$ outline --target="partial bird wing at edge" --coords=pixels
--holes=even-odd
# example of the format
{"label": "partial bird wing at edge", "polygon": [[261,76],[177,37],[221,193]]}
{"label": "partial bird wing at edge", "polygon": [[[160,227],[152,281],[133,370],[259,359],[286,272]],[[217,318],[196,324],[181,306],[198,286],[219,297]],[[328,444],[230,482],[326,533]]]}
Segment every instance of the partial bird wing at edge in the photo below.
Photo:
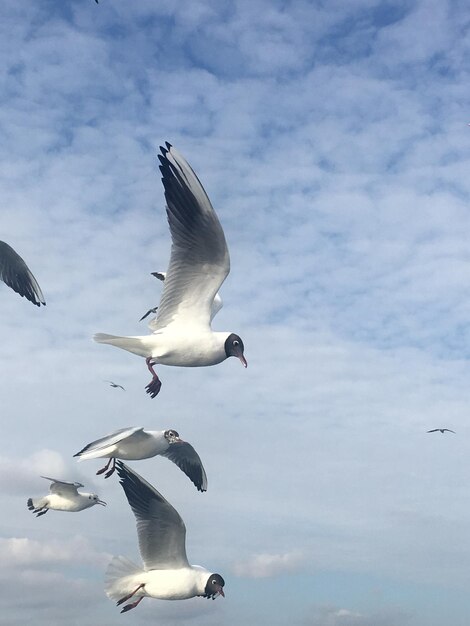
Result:
{"label": "partial bird wing at edge", "polygon": [[22,297],[26,297],[31,302],[37,306],[46,305],[45,300],[40,287],[36,279],[21,256],[10,246],[6,243],[0,240],[0,279]]}

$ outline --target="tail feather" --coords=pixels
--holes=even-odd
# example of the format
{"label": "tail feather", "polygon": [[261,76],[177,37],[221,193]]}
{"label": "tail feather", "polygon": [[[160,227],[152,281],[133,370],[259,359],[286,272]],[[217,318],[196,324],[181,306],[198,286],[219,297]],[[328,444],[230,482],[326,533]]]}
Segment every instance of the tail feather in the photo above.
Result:
{"label": "tail feather", "polygon": [[132,337],[116,336],[103,333],[98,333],[93,336],[94,341],[118,347],[143,357],[147,357],[151,356],[151,352],[145,344],[146,337]]}
{"label": "tail feather", "polygon": [[109,564],[105,574],[105,592],[110,599],[118,600],[130,593],[137,587],[136,583],[139,584],[135,577],[141,574],[145,574],[144,570],[123,556],[114,556]]}

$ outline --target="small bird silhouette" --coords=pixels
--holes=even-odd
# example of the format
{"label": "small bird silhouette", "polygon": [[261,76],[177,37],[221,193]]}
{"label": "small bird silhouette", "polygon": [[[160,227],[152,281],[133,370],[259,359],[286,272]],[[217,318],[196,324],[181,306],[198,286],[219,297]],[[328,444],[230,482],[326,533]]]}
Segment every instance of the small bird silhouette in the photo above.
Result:
{"label": "small bird silhouette", "polygon": [[122,388],[120,389],[124,390],[126,389],[121,385],[117,384],[112,381],[107,380],[104,382],[108,382],[109,383],[111,387],[116,388]]}
{"label": "small bird silhouette", "polygon": [[450,432],[455,434],[455,431],[452,430],[447,428],[436,428],[426,431],[429,433],[435,432],[439,432],[444,433],[445,431]]}

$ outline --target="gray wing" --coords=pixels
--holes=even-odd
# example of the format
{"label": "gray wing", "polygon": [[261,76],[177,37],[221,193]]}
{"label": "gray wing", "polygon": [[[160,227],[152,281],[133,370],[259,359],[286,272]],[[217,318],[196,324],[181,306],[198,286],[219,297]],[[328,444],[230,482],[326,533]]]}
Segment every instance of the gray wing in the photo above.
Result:
{"label": "gray wing", "polygon": [[26,297],[29,301],[38,306],[46,304],[41,290],[37,281],[23,259],[17,254],[13,248],[3,241],[0,241],[0,279],[4,282],[22,297]]}
{"label": "gray wing", "polygon": [[140,552],[146,569],[171,569],[189,566],[185,546],[186,529],[183,521],[178,513],[172,506],[158,491],[121,461],[117,461],[116,466],[120,481],[132,510],[136,518]]}
{"label": "gray wing", "polygon": [[165,279],[162,297],[157,313],[156,324],[157,330],[170,324],[199,326],[205,328],[210,328],[211,310],[215,295],[228,274],[230,269],[229,255],[222,227],[206,193],[195,173],[187,162],[168,142],[165,148],[161,147],[160,166],[167,205],[167,215],[172,238],[172,247],[169,267]]}
{"label": "gray wing", "polygon": [[66,493],[71,494],[78,494],[78,488],[85,486],[78,482],[72,482],[64,481],[44,476],[40,476],[47,480],[51,481],[50,490],[51,493],[60,494]]}
{"label": "gray wing", "polygon": [[207,491],[207,476],[199,456],[191,444],[180,440],[170,444],[166,452],[161,454],[176,464],[190,479],[199,491]]}
{"label": "gray wing", "polygon": [[143,427],[126,427],[128,428],[123,428],[94,441],[86,445],[84,448],[74,455],[74,457],[80,456],[85,453],[97,452],[116,444],[130,437],[134,434],[140,431],[143,431]]}

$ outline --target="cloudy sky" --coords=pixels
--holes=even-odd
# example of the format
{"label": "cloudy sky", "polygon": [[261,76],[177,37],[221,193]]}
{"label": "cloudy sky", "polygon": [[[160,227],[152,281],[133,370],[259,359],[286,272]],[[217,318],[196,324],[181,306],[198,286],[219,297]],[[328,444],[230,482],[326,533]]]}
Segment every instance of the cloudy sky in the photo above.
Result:
{"label": "cloudy sky", "polygon": [[[3,623],[49,625],[160,624],[306,626],[467,626],[470,607],[470,324],[470,112],[468,108],[470,11],[462,0],[164,0],[3,0],[0,7],[1,84],[0,133],[1,237],[27,260],[44,292],[48,306],[38,309],[1,284],[0,393],[2,412],[0,555]],[[162,286],[149,273],[167,268],[170,241],[156,156],[162,142],[171,141],[197,171],[220,217],[230,249],[232,270],[223,287],[224,308],[214,321],[214,329],[238,332],[246,344],[247,371],[234,358],[207,369],[159,368],[163,389],[154,401],[143,392],[149,375],[142,358],[92,341],[92,333],[145,334],[140,316],[159,301]],[[224,575],[227,597],[213,602],[197,599],[178,603],[148,600],[122,618],[103,590],[103,574],[113,553],[139,561],[134,518],[117,480],[95,476],[99,461],[77,464],[71,456],[90,441],[125,425],[175,429],[199,451],[208,473],[209,491],[201,495],[177,468],[160,457],[133,466],[165,495],[186,521],[189,559]],[[54,513],[35,519],[25,501],[48,490],[40,474],[81,482],[109,503],[77,514]],[[425,432],[441,425],[455,430],[457,435]],[[109,387],[107,379],[125,385],[126,391]]]}

